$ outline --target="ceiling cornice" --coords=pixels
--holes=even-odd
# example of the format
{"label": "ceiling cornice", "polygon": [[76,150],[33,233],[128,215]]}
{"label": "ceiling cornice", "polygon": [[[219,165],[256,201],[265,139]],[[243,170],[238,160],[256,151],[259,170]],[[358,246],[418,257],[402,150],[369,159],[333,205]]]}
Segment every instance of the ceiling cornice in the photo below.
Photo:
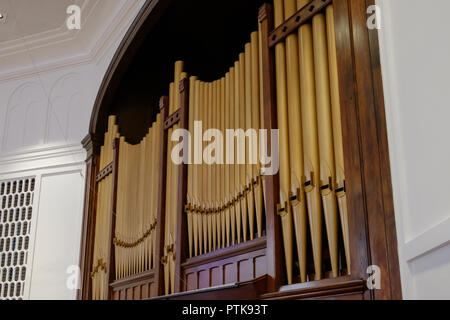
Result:
{"label": "ceiling cornice", "polygon": [[[90,0],[77,0],[76,2],[82,9],[82,30],[68,30],[65,24],[59,28],[31,36],[2,43],[0,51],[0,83],[33,76],[39,74],[82,64],[97,62],[113,44],[120,42],[119,38],[127,29],[139,11],[145,0],[122,0],[112,1]],[[4,47],[5,43],[10,45]]]}

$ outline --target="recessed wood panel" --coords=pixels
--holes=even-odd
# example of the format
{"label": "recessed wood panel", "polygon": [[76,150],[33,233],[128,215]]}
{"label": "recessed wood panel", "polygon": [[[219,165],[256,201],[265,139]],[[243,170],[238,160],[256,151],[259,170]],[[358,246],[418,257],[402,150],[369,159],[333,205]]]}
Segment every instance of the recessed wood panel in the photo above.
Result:
{"label": "recessed wood panel", "polygon": [[224,266],[225,281],[224,279],[225,284],[238,282],[236,281],[238,280],[237,275],[237,270],[236,265],[235,263],[231,263]]}
{"label": "recessed wood panel", "polygon": [[133,288],[128,288],[126,291],[126,300],[133,300]]}
{"label": "recessed wood panel", "polygon": [[141,287],[140,285],[135,287],[134,288],[134,294],[133,299],[136,300],[140,300],[141,298]]}
{"label": "recessed wood panel", "polygon": [[239,279],[238,277],[239,282],[246,281],[253,279],[253,265],[252,260],[246,259],[248,260],[243,260],[238,262],[239,268]]}
{"label": "recessed wood panel", "polygon": [[261,256],[254,258],[254,278],[267,274],[267,263],[266,256]]}
{"label": "recessed wood panel", "polygon": [[211,269],[211,286],[215,286],[222,285],[223,283],[223,278],[222,267],[216,267]]}
{"label": "recessed wood panel", "polygon": [[187,275],[186,280],[187,278],[186,285],[186,291],[194,290],[197,289],[197,284],[198,286],[197,279],[197,274],[195,273],[191,273]]}
{"label": "recessed wood panel", "polygon": [[149,298],[149,285],[147,284],[141,286],[141,299],[144,299]]}
{"label": "recessed wood panel", "polygon": [[210,280],[209,271],[207,270],[203,270],[198,273],[199,281],[199,289],[204,288],[208,288],[210,285]]}

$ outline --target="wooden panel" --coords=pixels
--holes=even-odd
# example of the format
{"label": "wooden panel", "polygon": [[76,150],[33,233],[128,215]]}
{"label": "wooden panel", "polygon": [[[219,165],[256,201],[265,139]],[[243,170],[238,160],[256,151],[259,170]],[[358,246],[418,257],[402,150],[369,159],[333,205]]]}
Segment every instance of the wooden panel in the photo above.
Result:
{"label": "wooden panel", "polygon": [[164,300],[257,300],[267,289],[267,276],[263,276],[249,281],[230,285],[219,288],[214,288],[203,290],[200,292],[196,291],[183,293],[173,296],[165,296],[159,299]]}
{"label": "wooden panel", "polygon": [[149,298],[149,285],[147,284],[141,286],[141,297],[142,299],[146,299]]}
{"label": "wooden panel", "polygon": [[119,293],[120,292],[117,291],[113,292],[113,300],[119,300]]}
{"label": "wooden panel", "polygon": [[254,267],[253,264],[253,260],[249,260],[247,259],[248,260],[243,260],[238,262],[239,270],[239,282],[246,281],[253,279],[253,271]]}
{"label": "wooden panel", "polygon": [[157,295],[152,294],[156,291],[153,291],[156,289],[154,288],[158,286],[157,285],[154,281],[153,283],[150,283],[149,286],[148,291],[149,289],[148,294],[148,296],[151,297],[156,297]]}
{"label": "wooden panel", "polygon": [[199,281],[198,282],[198,289],[207,288],[210,286],[210,272],[209,274],[208,270],[203,270],[198,272]]}
{"label": "wooden panel", "polygon": [[133,300],[133,288],[129,288],[127,289],[126,290],[126,300]]}
{"label": "wooden panel", "polygon": [[231,263],[224,266],[225,281],[224,279],[225,284],[229,283],[233,283],[237,282],[238,278],[237,277],[237,267],[236,263]]}
{"label": "wooden panel", "polygon": [[211,269],[211,286],[215,286],[222,285],[223,283],[223,273],[222,271],[223,267],[219,266],[221,267],[216,267]]}
{"label": "wooden panel", "polygon": [[141,287],[140,285],[135,287],[134,288],[134,294],[133,299],[136,300],[140,300],[141,298]]}
{"label": "wooden panel", "polygon": [[126,300],[126,290],[120,290],[120,296],[119,294],[120,300]]}
{"label": "wooden panel", "polygon": [[[266,251],[265,246],[266,242],[264,237],[262,237],[207,254],[189,259],[182,265],[183,270],[184,280],[187,284],[183,290],[190,290],[202,288],[251,280],[255,278],[255,270],[258,270],[258,276],[265,275],[266,267]],[[194,279],[193,274],[198,274],[198,288],[196,279]]]}
{"label": "wooden panel", "polygon": [[254,268],[254,276],[255,278],[267,274],[267,261],[266,256],[259,256],[254,258],[254,264],[253,262]]}
{"label": "wooden panel", "polygon": [[194,273],[187,274],[186,281],[186,286],[185,290],[190,291],[188,290],[193,290],[197,289],[198,284],[197,277],[197,273],[193,272]]}
{"label": "wooden panel", "polygon": [[364,299],[365,284],[365,280],[353,280],[349,277],[343,277],[338,279],[327,279],[281,287],[279,292],[266,294],[261,296],[262,299],[275,300],[285,300],[308,299],[315,299],[319,298],[324,299],[336,299],[341,296],[347,299],[355,298],[360,299]]}

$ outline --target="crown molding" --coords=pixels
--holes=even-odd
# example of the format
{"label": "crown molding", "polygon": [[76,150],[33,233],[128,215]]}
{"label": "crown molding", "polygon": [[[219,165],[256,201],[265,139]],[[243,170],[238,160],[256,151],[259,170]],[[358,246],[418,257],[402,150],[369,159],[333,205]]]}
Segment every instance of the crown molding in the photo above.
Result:
{"label": "crown molding", "polygon": [[27,148],[16,152],[3,155],[0,155],[0,175],[14,174],[27,171],[61,167],[71,165],[83,165],[86,157],[86,152],[80,143],[75,144],[57,145],[35,148]]}
{"label": "crown molding", "polygon": [[[78,0],[83,1],[82,30],[78,31],[67,31],[65,24],[58,29],[46,32],[26,38],[21,38],[22,46],[14,46],[14,42],[9,48],[0,49],[0,83],[34,76],[40,74],[79,65],[98,62],[106,53],[111,46],[120,42],[120,37],[124,34],[145,1],[141,0],[123,0],[116,2],[111,2],[96,0]],[[112,13],[106,24],[104,19],[97,18],[106,14]]]}

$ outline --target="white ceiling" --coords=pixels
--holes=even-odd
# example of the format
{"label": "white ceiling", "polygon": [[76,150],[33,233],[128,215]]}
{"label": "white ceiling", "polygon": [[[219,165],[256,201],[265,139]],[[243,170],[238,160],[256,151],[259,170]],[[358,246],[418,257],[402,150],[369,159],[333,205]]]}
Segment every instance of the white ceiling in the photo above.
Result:
{"label": "white ceiling", "polygon": [[52,31],[61,28],[65,23],[67,15],[66,10],[69,5],[74,4],[75,0],[0,0],[0,11],[5,17],[0,23],[0,45],[5,42]]}
{"label": "white ceiling", "polygon": [[[0,12],[7,18],[0,20],[0,83],[46,71],[62,68],[66,66],[94,61],[100,58],[107,49],[118,44],[146,0],[0,0]],[[81,10],[81,30],[68,30],[65,22],[68,16],[67,7],[74,4],[79,6]]]}

